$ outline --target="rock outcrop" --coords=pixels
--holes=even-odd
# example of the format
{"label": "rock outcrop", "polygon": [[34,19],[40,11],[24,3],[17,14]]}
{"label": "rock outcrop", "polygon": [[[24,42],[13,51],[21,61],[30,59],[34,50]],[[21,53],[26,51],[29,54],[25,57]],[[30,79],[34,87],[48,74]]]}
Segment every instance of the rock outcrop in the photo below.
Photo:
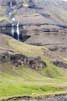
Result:
{"label": "rock outcrop", "polygon": [[67,68],[67,64],[61,61],[54,61],[53,64],[59,67],[66,68]]}
{"label": "rock outcrop", "polygon": [[17,67],[25,65],[33,69],[37,69],[46,67],[47,66],[46,63],[41,60],[41,57],[37,56],[39,57],[28,57],[24,55],[20,54],[17,54],[5,52],[5,53],[0,54],[0,63],[10,63],[15,66]]}

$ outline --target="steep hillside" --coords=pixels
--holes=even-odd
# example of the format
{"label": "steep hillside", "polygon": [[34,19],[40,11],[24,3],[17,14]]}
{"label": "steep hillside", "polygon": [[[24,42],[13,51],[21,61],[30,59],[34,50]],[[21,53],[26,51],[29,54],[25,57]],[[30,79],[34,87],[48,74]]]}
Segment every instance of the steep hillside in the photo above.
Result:
{"label": "steep hillside", "polygon": [[[7,51],[11,51],[19,54],[19,53],[30,57],[39,56],[40,56],[43,61],[46,62],[47,66],[42,69],[40,69],[36,70],[29,67],[25,65],[26,66],[20,66],[16,67],[12,64],[8,62],[6,63],[0,63],[0,98],[15,96],[34,96],[34,97],[38,95],[44,95],[42,94],[47,95],[49,94],[64,93],[62,92],[66,93],[67,91],[67,85],[66,87],[67,83],[67,69],[65,68],[58,67],[54,65],[52,61],[53,61],[53,60],[50,55],[51,54],[47,49],[47,48],[40,46],[36,46],[28,45],[13,39],[10,37],[3,35],[1,35],[1,39],[3,39],[3,45],[7,45],[5,46],[9,47]],[[1,49],[2,48],[4,48],[3,47],[0,42]],[[62,60],[64,61],[63,57]],[[5,51],[6,49],[6,48],[4,49]],[[2,51],[1,53],[3,53]],[[47,54],[48,53],[50,54]]]}
{"label": "steep hillside", "polygon": [[[52,1],[48,0],[19,0],[21,1],[16,0],[16,3],[14,11],[16,11],[15,14],[15,16],[19,16],[22,15],[23,17],[24,13],[29,15],[30,17],[29,13],[30,14],[40,13],[38,14],[40,15],[43,17],[43,21],[45,22],[40,22],[40,21],[38,22],[43,23],[56,24],[67,25],[67,5],[66,7],[67,3],[67,2],[65,2],[62,0],[50,0]],[[2,6],[1,13],[3,14],[0,14],[5,16],[9,14],[7,14],[9,8],[8,7],[8,0],[0,0],[0,9]],[[23,18],[21,22],[21,19],[19,19],[22,24],[24,22]],[[28,5],[28,7],[24,6],[22,5]],[[33,22],[29,20],[30,22],[28,23],[32,23]],[[46,21],[47,19],[47,23]]]}
{"label": "steep hillside", "polygon": [[[20,31],[23,37],[25,35],[30,37],[28,39],[24,40],[24,42],[16,40],[15,39],[3,34],[8,34],[6,33],[7,31],[9,36],[10,35],[12,26],[11,25],[9,29],[9,24],[11,23],[11,19],[9,19],[8,14],[7,15],[9,9],[4,1],[0,0],[0,24],[0,32],[2,32],[4,33],[0,33],[0,101],[1,99],[5,99],[15,96],[13,97],[20,96],[27,96],[27,97],[31,96],[32,98],[39,97],[47,96],[51,95],[67,93],[67,6],[67,2],[65,2],[61,0],[27,0],[29,1],[23,0],[16,0],[17,2],[17,4],[15,4],[15,8],[13,8],[13,12],[14,16],[15,17],[17,22],[15,23],[19,22],[21,28]],[[2,31],[1,26],[4,30],[4,32]],[[2,5],[1,4],[3,2],[4,2]],[[6,1],[8,0],[4,0]]]}

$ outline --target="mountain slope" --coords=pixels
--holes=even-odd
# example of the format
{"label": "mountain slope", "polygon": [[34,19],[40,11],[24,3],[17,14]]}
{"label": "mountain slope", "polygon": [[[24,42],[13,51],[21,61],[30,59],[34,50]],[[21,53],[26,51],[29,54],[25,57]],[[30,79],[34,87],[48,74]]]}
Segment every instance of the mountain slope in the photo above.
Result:
{"label": "mountain slope", "polygon": [[[38,13],[43,16],[44,22],[44,24],[47,19],[47,22],[46,23],[52,24],[56,24],[67,25],[67,2],[65,2],[62,0],[33,0],[35,1],[31,0],[25,0],[27,1],[20,0],[18,3],[18,0],[16,0],[17,4],[16,7],[22,4],[23,5],[24,4],[28,4],[30,6],[31,4],[31,7],[27,8],[29,7],[22,7],[24,6],[19,7],[19,11],[18,8],[15,8],[16,12],[15,16],[16,15],[17,17],[17,13],[20,17],[21,13],[21,11],[23,15],[26,11],[26,15],[28,13],[33,13],[31,14],[36,13]],[[1,3],[0,3],[2,7],[2,8],[1,11],[2,9],[5,14],[4,16],[8,15],[7,14],[7,0],[6,1],[6,3],[5,1],[3,1],[0,0]],[[3,2],[5,2],[5,4],[6,6],[4,6],[2,6],[2,5],[2,1]],[[24,22],[22,18],[22,24]],[[6,8],[5,11],[4,8]],[[20,18],[19,20],[21,20]],[[49,15],[51,16],[48,16]],[[31,22],[32,24],[32,21]]]}
{"label": "mountain slope", "polygon": [[[42,49],[44,49],[44,51],[48,53],[48,50],[44,47],[40,46],[36,46],[28,45],[13,39],[7,36],[3,35],[1,35],[1,39],[5,38],[7,40],[4,40],[4,41],[9,48],[10,49],[15,52],[18,53],[23,54],[27,56],[41,56],[42,60],[46,62],[47,63],[47,67],[42,68],[44,69],[35,70],[30,68],[26,66],[22,66],[16,67],[13,65],[9,63],[1,63],[0,66],[0,98],[7,97],[16,96],[21,95],[21,96],[25,95],[29,96],[27,95],[31,96],[29,95],[35,96],[39,94],[46,94],[44,95],[51,94],[67,92],[67,85],[66,87],[67,81],[67,73],[66,75],[67,69],[57,67],[50,61],[52,61],[51,57],[47,56],[49,55],[46,56],[46,53],[44,54]],[[2,48],[4,47],[2,46],[1,46]]]}
{"label": "mountain slope", "polygon": [[[45,9],[41,11],[43,12],[43,13],[47,12],[49,14],[53,15],[55,20],[59,21],[57,20],[59,20],[64,23],[64,22],[67,23],[66,21],[67,21],[66,17],[67,19],[67,7],[66,9],[67,5],[67,2],[65,2],[62,0],[40,0],[39,3],[40,6],[43,6],[41,7]],[[64,17],[65,15],[65,19]],[[36,1],[37,0],[35,0],[35,1]],[[38,1],[37,2],[38,4]],[[58,16],[59,16],[59,17],[58,18]],[[45,11],[45,12],[44,12],[44,11]]]}
{"label": "mountain slope", "polygon": [[[0,36],[0,55],[5,52],[20,54],[31,58],[33,57],[37,57],[37,56],[41,57],[41,60],[46,63],[46,67],[37,69],[33,69],[27,65],[24,65],[16,66],[10,62],[5,62],[7,63],[0,62],[0,98],[6,98],[14,96],[33,96],[31,97],[46,95],[51,95],[63,93],[67,93],[67,52],[67,31],[65,34],[67,23],[67,6],[66,8],[67,3],[64,2],[60,0],[42,0],[38,2],[37,0],[36,1],[34,0],[34,1],[35,6],[29,7],[26,8],[22,6],[19,8],[17,8],[15,14],[16,20],[23,24],[24,31],[26,31],[25,35],[26,34],[29,34],[31,37],[27,40],[25,41],[28,43],[34,44],[34,41],[36,45],[44,45],[42,46],[35,46],[24,43],[14,39],[1,33]],[[6,13],[4,9],[5,7],[2,9],[1,7],[0,10],[3,10],[2,14],[0,14],[1,19],[0,19],[2,24],[2,21],[8,21],[8,19]],[[29,0],[31,3],[29,4],[34,3]],[[23,0],[19,0],[21,1]],[[10,24],[10,21],[9,22]],[[57,63],[58,62],[60,63]]]}

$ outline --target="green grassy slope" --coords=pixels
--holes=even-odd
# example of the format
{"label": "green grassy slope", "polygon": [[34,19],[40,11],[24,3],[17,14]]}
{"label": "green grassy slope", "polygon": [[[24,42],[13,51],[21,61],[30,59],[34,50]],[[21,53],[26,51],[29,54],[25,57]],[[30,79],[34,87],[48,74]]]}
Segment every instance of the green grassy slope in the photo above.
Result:
{"label": "green grassy slope", "polygon": [[21,96],[25,95],[29,96],[28,95],[32,96],[43,95],[53,94],[60,93],[66,93],[67,91],[67,73],[66,75],[67,70],[66,70],[62,68],[57,67],[53,65],[50,58],[46,57],[46,54],[43,54],[43,50],[41,49],[45,48],[43,49],[47,50],[46,48],[38,46],[36,46],[28,45],[13,39],[7,36],[3,35],[1,36],[6,39],[5,41],[6,45],[15,51],[15,52],[23,54],[29,56],[41,56],[42,59],[47,63],[47,67],[43,68],[45,69],[34,70],[30,68],[25,66],[23,67],[24,66],[19,67],[15,67],[11,64],[0,64],[0,98],[14,96],[23,95]]}

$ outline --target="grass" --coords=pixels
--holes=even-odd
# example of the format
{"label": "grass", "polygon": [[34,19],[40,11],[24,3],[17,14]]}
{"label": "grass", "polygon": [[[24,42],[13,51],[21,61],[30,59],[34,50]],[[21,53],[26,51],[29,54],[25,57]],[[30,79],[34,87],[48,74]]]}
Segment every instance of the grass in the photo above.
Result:
{"label": "grass", "polygon": [[[0,76],[0,98],[8,97],[13,96],[20,96],[18,95],[23,96],[32,96],[34,97],[40,95],[47,95],[51,94],[67,92],[67,83],[57,79],[53,79],[46,77],[45,77],[41,75],[35,71],[31,69],[24,67],[24,68],[20,69],[22,68],[16,70],[12,70],[7,72],[2,73]],[[63,83],[63,84],[60,83],[64,82]],[[23,71],[21,70],[23,69]]]}
{"label": "grass", "polygon": [[50,95],[54,94],[67,93],[67,70],[62,68],[57,67],[52,64],[51,60],[48,56],[46,57],[43,53],[42,49],[43,47],[46,51],[47,49],[45,47],[37,46],[28,45],[17,41],[18,40],[15,40],[7,36],[7,38],[4,34],[3,37],[7,40],[4,40],[6,45],[13,49],[16,52],[23,54],[27,56],[41,56],[42,60],[46,62],[48,66],[43,69],[36,70],[36,71],[28,67],[24,66],[18,67],[18,68],[8,63],[6,64],[0,64],[0,98],[14,96],[19,96],[17,95],[24,96],[32,96],[32,97],[40,95]]}
{"label": "grass", "polygon": [[[0,77],[0,98],[3,98],[13,96],[20,96],[18,95],[23,96],[30,96],[34,97],[40,95],[46,95],[60,93],[67,92],[67,86],[63,86],[60,84],[61,85],[56,85],[56,83],[49,83],[49,82],[47,79],[48,83],[44,80],[44,81],[39,80],[37,81],[31,80],[33,81],[26,81],[28,80],[24,81],[21,77],[14,76],[16,77],[14,77],[10,75],[5,74],[5,75]],[[8,77],[10,78],[7,78]],[[40,83],[42,84],[39,84]]]}

